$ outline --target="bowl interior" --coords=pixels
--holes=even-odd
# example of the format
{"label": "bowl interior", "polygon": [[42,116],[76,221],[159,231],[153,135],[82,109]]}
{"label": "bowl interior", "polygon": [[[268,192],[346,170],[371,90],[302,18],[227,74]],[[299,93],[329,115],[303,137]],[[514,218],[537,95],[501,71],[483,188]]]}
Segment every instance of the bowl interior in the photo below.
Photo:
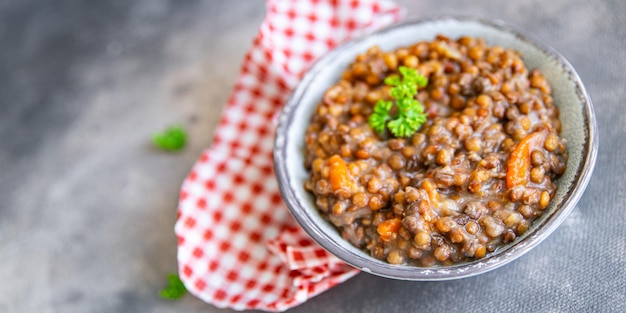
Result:
{"label": "bowl interior", "polygon": [[[436,19],[402,23],[339,46],[319,60],[307,73],[284,108],[279,120],[275,145],[275,166],[281,192],[292,214],[309,235],[323,247],[346,262],[362,270],[386,277],[411,280],[445,280],[475,275],[499,267],[522,255],[548,236],[564,219],[574,207],[590,178],[597,150],[595,120],[591,103],[579,78],[569,63],[553,50],[539,44],[500,22],[449,17]],[[561,113],[562,137],[566,139],[569,156],[566,173],[557,181],[558,189],[554,199],[541,218],[535,221],[529,230],[512,243],[499,249],[480,260],[447,267],[426,268],[392,265],[374,258],[345,241],[334,227],[320,216],[315,207],[313,197],[302,187],[309,174],[304,167],[304,135],[311,116],[326,89],[336,82],[358,53],[362,53],[372,46],[377,45],[383,50],[390,50],[402,46],[406,46],[422,40],[432,40],[439,33],[454,39],[463,36],[483,37],[489,45],[498,45],[519,51],[529,69],[539,69],[552,86],[553,98]]]}

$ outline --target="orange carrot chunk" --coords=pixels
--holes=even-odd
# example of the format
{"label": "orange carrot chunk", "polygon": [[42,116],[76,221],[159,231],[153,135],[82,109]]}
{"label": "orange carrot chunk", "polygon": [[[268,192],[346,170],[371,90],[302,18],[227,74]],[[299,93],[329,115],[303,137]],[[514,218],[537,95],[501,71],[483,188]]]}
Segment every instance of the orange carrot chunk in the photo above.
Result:
{"label": "orange carrot chunk", "polygon": [[385,221],[378,225],[377,230],[381,240],[387,242],[392,240],[396,238],[399,230],[402,224],[400,218],[393,218]]}
{"label": "orange carrot chunk", "polygon": [[348,172],[348,168],[344,160],[338,155],[333,155],[328,159],[329,171],[329,180],[332,190],[336,191],[340,189],[350,189],[350,178]]}
{"label": "orange carrot chunk", "polygon": [[531,163],[531,151],[545,135],[543,132],[536,132],[528,135],[523,138],[512,151],[507,162],[506,183],[506,187],[510,189],[516,186],[521,185],[525,186],[528,182],[529,178]]}

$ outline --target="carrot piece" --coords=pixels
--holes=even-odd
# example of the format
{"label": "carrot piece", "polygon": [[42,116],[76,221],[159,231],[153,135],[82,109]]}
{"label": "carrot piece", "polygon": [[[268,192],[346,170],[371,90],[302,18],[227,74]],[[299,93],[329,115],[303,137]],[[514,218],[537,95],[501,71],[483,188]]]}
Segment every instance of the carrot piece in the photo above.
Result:
{"label": "carrot piece", "polygon": [[350,190],[351,181],[348,172],[348,168],[344,160],[338,155],[333,155],[328,159],[329,171],[329,180],[332,190],[336,191],[340,189],[346,189]]}
{"label": "carrot piece", "polygon": [[431,181],[429,180],[424,180],[422,184],[422,188],[427,191],[430,200],[432,205],[438,206],[439,196],[436,185]]}
{"label": "carrot piece", "polygon": [[377,230],[381,240],[387,242],[392,240],[397,237],[397,233],[401,226],[401,220],[398,218],[392,218],[385,221],[378,225]]}
{"label": "carrot piece", "polygon": [[530,156],[533,148],[537,145],[541,138],[545,136],[545,134],[541,132],[534,132],[524,137],[511,152],[509,159],[507,162],[506,183],[506,187],[510,189],[516,186],[521,185],[525,186],[528,182],[531,164]]}

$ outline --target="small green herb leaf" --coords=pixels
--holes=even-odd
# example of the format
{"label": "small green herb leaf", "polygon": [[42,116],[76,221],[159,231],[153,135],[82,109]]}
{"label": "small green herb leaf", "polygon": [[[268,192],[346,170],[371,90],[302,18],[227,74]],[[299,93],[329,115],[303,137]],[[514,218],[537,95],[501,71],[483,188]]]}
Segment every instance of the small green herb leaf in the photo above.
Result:
{"label": "small green herb leaf", "polygon": [[178,126],[171,126],[164,131],[153,135],[152,141],[155,146],[163,150],[170,151],[178,151],[182,149],[186,144],[187,139],[187,135],[185,131],[182,127]]}
{"label": "small green herb leaf", "polygon": [[385,84],[392,86],[396,86],[400,84],[401,83],[400,78],[396,75],[391,75],[393,76],[389,76],[384,80]]}
{"label": "small green herb leaf", "polygon": [[414,69],[402,66],[399,69],[399,70],[403,77],[403,82],[409,82],[417,84],[417,86],[422,87],[426,86],[428,82],[428,79],[424,76],[422,75]]}
{"label": "small green herb leaf", "polygon": [[372,128],[379,133],[383,133],[385,129],[387,122],[391,119],[390,115],[390,111],[394,103],[390,101],[379,101],[374,108],[373,112],[369,118],[369,123]]}
{"label": "small green herb leaf", "polygon": [[402,66],[399,69],[402,79],[396,75],[387,77],[384,82],[388,85],[393,86],[390,90],[390,94],[395,100],[396,111],[395,116],[391,114],[394,102],[390,101],[380,100],[376,103],[372,113],[369,118],[369,123],[372,128],[379,133],[383,134],[387,127],[395,137],[406,137],[410,136],[417,131],[426,120],[427,116],[421,103],[415,99],[415,95],[419,87],[425,87],[429,80],[414,69]]}
{"label": "small green herb leaf", "polygon": [[175,300],[180,298],[185,295],[187,291],[183,283],[180,279],[178,275],[172,273],[168,275],[168,286],[160,291],[160,297],[166,299],[171,300]]}

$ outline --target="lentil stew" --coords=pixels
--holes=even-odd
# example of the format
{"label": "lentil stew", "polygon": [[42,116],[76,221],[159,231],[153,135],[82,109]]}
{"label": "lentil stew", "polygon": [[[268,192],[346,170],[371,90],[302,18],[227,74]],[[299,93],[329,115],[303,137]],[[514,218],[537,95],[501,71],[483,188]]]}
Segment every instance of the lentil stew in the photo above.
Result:
{"label": "lentil stew", "polygon": [[[488,46],[482,38],[462,37],[455,40],[439,35],[432,41],[425,41],[386,52],[374,47],[359,55],[344,73],[341,80],[327,90],[317,107],[305,134],[305,166],[310,173],[304,187],[314,195],[316,205],[323,217],[335,226],[346,240],[377,258],[393,264],[407,264],[420,266],[449,265],[481,258],[522,235],[549,204],[556,191],[554,180],[565,172],[567,153],[560,131],[559,111],[553,102],[550,86],[539,71],[527,69],[520,55],[515,51],[496,46]],[[425,107],[428,119],[416,133],[406,138],[395,138],[388,133],[378,134],[368,125],[368,117],[379,100],[391,100],[384,78],[397,74],[400,66],[412,67],[430,80],[415,96]]]}

